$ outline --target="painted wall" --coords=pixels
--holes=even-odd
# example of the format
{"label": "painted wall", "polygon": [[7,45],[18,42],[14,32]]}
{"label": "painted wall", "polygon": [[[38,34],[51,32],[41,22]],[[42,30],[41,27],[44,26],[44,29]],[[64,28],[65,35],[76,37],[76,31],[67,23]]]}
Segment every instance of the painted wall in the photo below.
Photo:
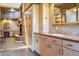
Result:
{"label": "painted wall", "polygon": [[59,33],[69,35],[76,35],[74,36],[78,35],[79,37],[79,26],[54,26],[56,27],[51,26],[50,29],[51,29],[50,33]]}
{"label": "painted wall", "polygon": [[45,4],[47,3],[43,4],[43,31],[41,32],[45,33],[49,32],[49,4]]}
{"label": "painted wall", "polygon": [[32,25],[32,51],[36,50],[35,49],[35,41],[34,32],[38,32],[38,5],[37,4],[33,4],[33,12]]}

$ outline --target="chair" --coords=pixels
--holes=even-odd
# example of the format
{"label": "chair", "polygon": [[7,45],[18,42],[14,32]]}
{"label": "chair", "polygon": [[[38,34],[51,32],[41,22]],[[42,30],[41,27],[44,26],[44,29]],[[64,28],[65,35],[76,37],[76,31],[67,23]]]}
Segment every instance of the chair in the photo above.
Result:
{"label": "chair", "polygon": [[5,41],[4,37],[0,37],[0,44],[2,45]]}
{"label": "chair", "polygon": [[23,36],[17,35],[15,35],[15,38],[16,42],[23,42]]}

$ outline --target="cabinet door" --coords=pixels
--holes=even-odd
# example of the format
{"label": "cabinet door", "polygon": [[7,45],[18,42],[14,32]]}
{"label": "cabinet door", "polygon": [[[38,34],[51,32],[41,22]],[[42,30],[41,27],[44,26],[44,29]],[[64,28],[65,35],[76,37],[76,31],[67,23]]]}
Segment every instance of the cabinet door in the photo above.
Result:
{"label": "cabinet door", "polygon": [[64,46],[73,50],[79,51],[79,43],[77,42],[69,41],[63,40],[63,46]]}
{"label": "cabinet door", "polygon": [[61,56],[62,54],[62,47],[55,44],[51,44],[51,46],[49,46],[49,56]]}
{"label": "cabinet door", "polygon": [[43,56],[48,56],[48,45],[47,47],[48,42],[43,38],[40,37],[39,42],[39,54]]}
{"label": "cabinet door", "polygon": [[38,54],[39,52],[39,35],[35,35],[35,50]]}
{"label": "cabinet door", "polygon": [[64,48],[63,49],[63,56],[79,56],[79,52],[74,51],[70,49]]}

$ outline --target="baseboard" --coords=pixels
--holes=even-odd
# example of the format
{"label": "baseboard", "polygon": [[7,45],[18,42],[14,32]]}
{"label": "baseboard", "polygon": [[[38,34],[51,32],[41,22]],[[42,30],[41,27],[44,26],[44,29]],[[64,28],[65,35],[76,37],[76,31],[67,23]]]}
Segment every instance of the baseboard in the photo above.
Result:
{"label": "baseboard", "polygon": [[40,54],[35,51],[32,51],[30,47],[29,50],[35,54],[37,55],[35,56],[42,56]]}
{"label": "baseboard", "polygon": [[26,45],[27,45],[24,41],[23,43]]}

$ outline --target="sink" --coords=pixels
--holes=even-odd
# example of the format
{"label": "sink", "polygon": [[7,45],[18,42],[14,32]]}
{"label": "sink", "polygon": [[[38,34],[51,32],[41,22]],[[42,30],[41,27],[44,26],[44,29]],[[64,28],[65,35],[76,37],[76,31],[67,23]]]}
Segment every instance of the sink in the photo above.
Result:
{"label": "sink", "polygon": [[63,37],[65,35],[63,34],[49,34],[55,36],[59,36]]}

